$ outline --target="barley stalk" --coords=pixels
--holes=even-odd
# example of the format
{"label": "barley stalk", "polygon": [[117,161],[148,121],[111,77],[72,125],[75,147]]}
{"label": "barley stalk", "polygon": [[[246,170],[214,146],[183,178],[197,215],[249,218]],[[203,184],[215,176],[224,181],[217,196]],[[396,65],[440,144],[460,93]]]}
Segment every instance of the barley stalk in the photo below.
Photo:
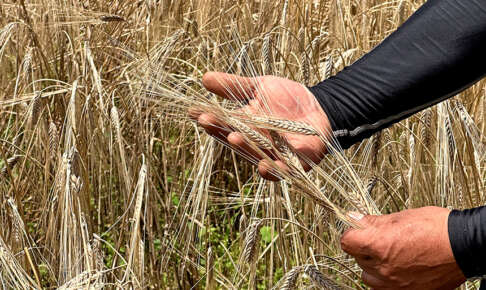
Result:
{"label": "barley stalk", "polygon": [[214,266],[214,261],[213,252],[211,246],[209,246],[207,251],[206,258],[206,289],[209,290],[214,288],[213,284]]}
{"label": "barley stalk", "polygon": [[432,113],[431,109],[427,109],[422,112],[421,116],[422,126],[421,124],[420,134],[423,145],[426,148],[430,148],[431,142],[431,133],[430,135],[431,127]]}
{"label": "barley stalk", "polygon": [[[124,280],[128,278],[131,272],[131,268],[132,268],[135,261],[135,256],[142,242],[141,237],[141,224],[140,222],[142,218],[142,205],[143,199],[145,192],[145,187],[147,171],[147,167],[145,163],[141,167],[139,174],[136,190],[136,198],[135,205],[133,213],[133,226],[130,237],[130,243],[128,263],[124,276]],[[143,267],[136,272],[139,276],[138,278],[142,278],[141,275],[143,272]],[[133,281],[140,281],[135,276]],[[139,255],[138,260],[143,259]]]}

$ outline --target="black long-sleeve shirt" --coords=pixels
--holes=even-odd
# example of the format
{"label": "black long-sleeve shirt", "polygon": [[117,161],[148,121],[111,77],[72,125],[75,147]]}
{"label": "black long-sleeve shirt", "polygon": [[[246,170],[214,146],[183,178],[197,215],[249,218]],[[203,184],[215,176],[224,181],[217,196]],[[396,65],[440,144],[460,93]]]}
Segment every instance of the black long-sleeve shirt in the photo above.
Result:
{"label": "black long-sleeve shirt", "polygon": [[[481,79],[486,75],[486,0],[429,0],[405,23],[369,53],[336,75],[318,84],[310,89],[322,106],[330,121],[336,139],[342,148],[347,148],[378,131],[415,113],[457,94]],[[478,277],[486,274],[486,207],[463,211],[453,211],[449,217],[449,236],[455,259],[466,277]]]}

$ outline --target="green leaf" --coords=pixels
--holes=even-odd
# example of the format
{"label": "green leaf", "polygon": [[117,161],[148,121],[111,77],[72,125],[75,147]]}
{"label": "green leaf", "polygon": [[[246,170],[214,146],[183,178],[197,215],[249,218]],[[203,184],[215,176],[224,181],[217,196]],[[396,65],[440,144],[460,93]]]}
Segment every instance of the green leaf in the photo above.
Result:
{"label": "green leaf", "polygon": [[160,239],[155,239],[154,242],[154,248],[158,251],[162,250],[162,243]]}
{"label": "green leaf", "polygon": [[180,200],[177,194],[175,193],[173,193],[172,198],[172,202],[175,206],[179,206]]}
{"label": "green leaf", "polygon": [[270,243],[272,240],[272,232],[270,227],[268,226],[263,226],[260,230],[261,237],[264,242],[266,243]]}

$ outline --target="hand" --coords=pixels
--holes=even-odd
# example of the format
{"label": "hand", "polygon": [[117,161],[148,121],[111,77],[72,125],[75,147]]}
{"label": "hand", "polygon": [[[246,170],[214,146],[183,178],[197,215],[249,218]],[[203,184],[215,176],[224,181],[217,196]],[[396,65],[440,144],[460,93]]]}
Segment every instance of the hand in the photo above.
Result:
{"label": "hand", "polygon": [[406,210],[401,212],[382,216],[364,216],[358,213],[349,214],[363,228],[347,230],[341,238],[341,246],[344,251],[355,257],[356,261],[363,270],[362,277],[363,282],[375,289],[453,289],[464,283],[466,279],[456,263],[451,248],[448,235],[448,220],[449,210],[437,207],[425,207],[417,209]]}
{"label": "hand", "polygon": [[[248,104],[240,108],[244,112],[254,115],[264,115],[285,120],[304,122],[323,134],[329,134],[331,128],[327,117],[317,100],[307,88],[301,84],[287,79],[270,76],[265,76],[253,78],[246,78],[222,73],[210,72],[203,75],[203,85],[210,91],[222,97],[236,101],[247,100]],[[193,109],[190,113],[191,118],[195,119],[210,135],[228,143],[233,147],[243,152],[248,156],[259,160],[258,169],[262,177],[271,180],[279,180],[272,172],[270,165],[246,143],[242,135],[220,121],[217,116],[208,112],[203,112]],[[279,134],[286,139],[293,151],[299,155],[304,156],[316,164],[320,162],[326,152],[326,147],[319,137],[288,133]],[[284,169],[286,164],[277,159],[276,165]],[[302,162],[304,169],[308,170],[312,167],[306,162]],[[269,132],[261,132],[267,136]]]}

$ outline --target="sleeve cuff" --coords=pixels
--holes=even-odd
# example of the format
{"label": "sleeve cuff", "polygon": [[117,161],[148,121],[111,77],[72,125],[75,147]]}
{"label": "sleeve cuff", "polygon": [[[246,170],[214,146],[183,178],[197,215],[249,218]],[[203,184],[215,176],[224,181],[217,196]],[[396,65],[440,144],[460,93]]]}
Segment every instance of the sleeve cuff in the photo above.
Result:
{"label": "sleeve cuff", "polygon": [[482,219],[486,223],[486,207],[479,207],[462,211],[454,210],[449,214],[448,223],[448,230],[450,243],[455,260],[466,278],[470,279],[474,279],[482,277],[486,274],[486,224],[481,223]]}
{"label": "sleeve cuff", "polygon": [[349,139],[349,134],[348,130],[344,128],[343,123],[343,118],[341,113],[338,109],[333,99],[322,87],[325,81],[324,81],[312,87],[308,87],[309,91],[312,93],[319,103],[321,107],[327,116],[329,120],[331,127],[334,140],[330,140],[330,142],[336,145],[334,149],[347,149],[353,145],[357,141]]}

